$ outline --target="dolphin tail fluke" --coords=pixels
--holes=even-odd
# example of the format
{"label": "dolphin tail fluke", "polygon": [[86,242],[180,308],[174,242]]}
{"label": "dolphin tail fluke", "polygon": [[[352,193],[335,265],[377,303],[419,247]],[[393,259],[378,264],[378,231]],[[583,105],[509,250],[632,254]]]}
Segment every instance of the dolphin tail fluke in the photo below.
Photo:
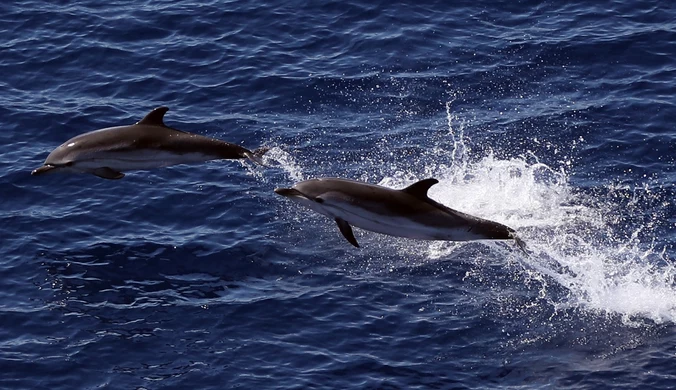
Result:
{"label": "dolphin tail fluke", "polygon": [[249,160],[259,165],[263,166],[267,166],[263,161],[263,157],[266,152],[270,150],[270,148],[264,147],[260,148],[259,148],[252,151],[246,151],[244,154]]}

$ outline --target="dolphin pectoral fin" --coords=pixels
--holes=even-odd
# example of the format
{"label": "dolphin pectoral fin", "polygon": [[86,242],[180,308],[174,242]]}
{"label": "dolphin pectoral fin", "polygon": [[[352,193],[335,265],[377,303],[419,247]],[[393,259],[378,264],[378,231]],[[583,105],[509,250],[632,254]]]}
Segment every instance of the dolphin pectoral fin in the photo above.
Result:
{"label": "dolphin pectoral fin", "polygon": [[340,218],[335,218],[335,220],[338,226],[340,231],[345,238],[354,246],[359,248],[360,247],[355,238],[351,227],[348,222]]}
{"label": "dolphin pectoral fin", "polygon": [[401,191],[409,194],[423,200],[428,199],[427,193],[430,187],[438,183],[438,180],[433,178],[429,178],[417,182],[401,190]]}
{"label": "dolphin pectoral fin", "polygon": [[103,168],[98,168],[91,171],[91,173],[101,178],[114,180],[123,178],[125,176],[123,173],[119,172],[107,167],[101,167]]}

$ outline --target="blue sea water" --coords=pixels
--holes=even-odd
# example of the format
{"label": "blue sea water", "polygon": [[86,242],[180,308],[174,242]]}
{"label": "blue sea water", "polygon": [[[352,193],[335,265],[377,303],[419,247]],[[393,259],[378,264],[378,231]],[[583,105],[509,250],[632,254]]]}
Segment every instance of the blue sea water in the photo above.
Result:
{"label": "blue sea water", "polygon": [[[398,3],[384,2],[137,1],[34,1],[0,3],[0,319],[0,389],[219,389],[226,388],[543,389],[667,389],[676,384],[676,130],[676,6],[669,2],[629,1],[595,2],[474,1]],[[330,220],[294,205],[271,190],[320,176],[339,176],[400,188],[427,177],[440,179],[429,196],[453,208],[514,227],[533,253],[526,257],[515,245],[497,242],[423,242],[355,230],[360,250],[347,243]],[[238,161],[219,161],[132,172],[117,182],[88,175],[29,176],[53,148],[77,134],[105,127],[134,123],[156,106],[171,107],[164,120],[170,126],[254,148],[267,145],[266,168]]]}

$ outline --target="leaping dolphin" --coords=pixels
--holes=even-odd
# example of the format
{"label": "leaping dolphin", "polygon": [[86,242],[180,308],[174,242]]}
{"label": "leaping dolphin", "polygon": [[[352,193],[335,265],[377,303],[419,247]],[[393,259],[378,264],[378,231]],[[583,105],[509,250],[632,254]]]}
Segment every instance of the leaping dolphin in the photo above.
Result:
{"label": "leaping dolphin", "polygon": [[218,159],[238,159],[247,158],[260,164],[260,158],[267,149],[263,148],[252,151],[235,144],[171,128],[164,124],[163,119],[168,107],[158,107],[145,116],[142,120],[132,125],[106,128],[79,135],[67,141],[52,151],[42,166],[32,171],[32,175],[59,172],[90,173],[104,179],[119,179],[125,176],[122,171],[150,169],[185,163],[201,162]]}
{"label": "leaping dolphin", "polygon": [[355,247],[359,247],[352,230],[351,225],[367,230],[394,236],[428,240],[446,240],[453,241],[514,239],[520,247],[524,249],[523,242],[517,238],[514,230],[500,223],[472,216],[449,208],[429,198],[427,192],[432,185],[437,184],[438,180],[431,178],[419,181],[401,190],[397,190],[356,181],[336,178],[318,178],[297,183],[291,188],[276,188],[275,192],[335,220],[342,235]]}

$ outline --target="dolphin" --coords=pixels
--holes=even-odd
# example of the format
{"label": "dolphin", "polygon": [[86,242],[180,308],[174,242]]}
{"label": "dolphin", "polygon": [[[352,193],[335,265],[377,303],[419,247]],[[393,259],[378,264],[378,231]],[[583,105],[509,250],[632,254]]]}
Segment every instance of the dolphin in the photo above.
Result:
{"label": "dolphin", "polygon": [[292,188],[275,188],[275,192],[307,207],[319,213],[335,220],[342,235],[355,247],[360,247],[352,231],[352,225],[370,231],[394,236],[426,240],[466,241],[473,240],[499,240],[514,239],[523,250],[523,242],[518,239],[514,230],[500,223],[472,216],[449,208],[429,198],[427,192],[438,180],[430,178],[419,181],[403,189],[398,190],[351,180],[336,178],[318,178],[296,183]]}
{"label": "dolphin", "polygon": [[52,151],[42,166],[32,171],[31,175],[59,172],[88,173],[107,179],[119,179],[125,176],[123,171],[149,169],[169,166],[178,164],[200,162],[219,159],[238,159],[247,158],[262,165],[260,158],[268,149],[263,148],[252,151],[238,145],[171,128],[164,124],[163,117],[169,109],[165,107],[157,107],[141,120],[132,125],[106,128],[82,134],[70,139]]}

